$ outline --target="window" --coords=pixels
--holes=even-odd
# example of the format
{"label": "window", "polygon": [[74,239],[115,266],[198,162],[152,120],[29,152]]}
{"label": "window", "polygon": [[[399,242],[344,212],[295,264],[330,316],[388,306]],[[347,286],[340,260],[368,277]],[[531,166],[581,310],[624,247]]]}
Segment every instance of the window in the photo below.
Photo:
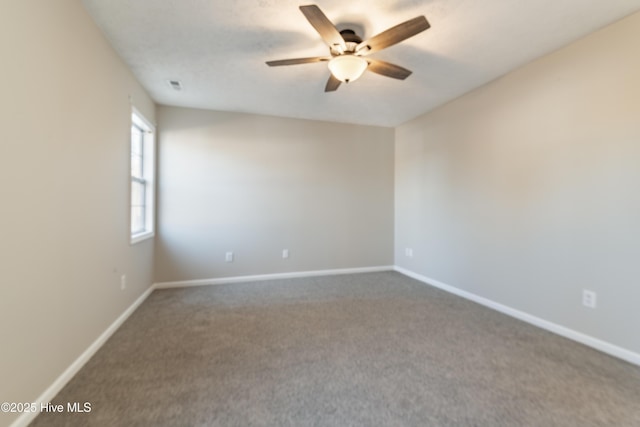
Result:
{"label": "window", "polygon": [[154,127],[134,108],[132,115],[130,157],[130,191],[131,195],[130,214],[130,235],[132,244],[154,236],[154,207],[155,149],[155,140]]}

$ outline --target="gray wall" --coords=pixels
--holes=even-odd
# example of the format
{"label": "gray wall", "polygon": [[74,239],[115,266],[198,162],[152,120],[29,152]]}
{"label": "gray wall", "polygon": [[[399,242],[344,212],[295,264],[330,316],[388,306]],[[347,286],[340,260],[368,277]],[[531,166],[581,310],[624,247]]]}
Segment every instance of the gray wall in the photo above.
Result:
{"label": "gray wall", "polygon": [[[640,14],[635,15],[543,58],[396,129],[395,244],[396,264],[425,276],[640,353],[640,309],[640,190],[640,57],[636,48],[640,35]],[[580,305],[583,287],[597,292],[600,306],[593,311]],[[405,248],[413,248],[414,258],[405,257]]]}
{"label": "gray wall", "polygon": [[[270,273],[389,265],[393,264],[393,129],[385,128],[169,107],[159,107],[159,233],[156,245],[156,281],[170,281]],[[226,263],[223,256],[228,250],[235,253],[234,263]],[[290,259],[282,259],[282,249],[290,249]]]}
{"label": "gray wall", "polygon": [[[0,401],[32,402],[138,297],[152,284],[153,240],[131,247],[128,243],[130,95],[138,109],[153,120],[155,107],[130,72],[111,48],[77,0],[38,1],[20,0],[3,5],[0,15],[0,51],[2,55],[0,74],[4,83],[0,100],[0,269],[2,273],[0,291]],[[119,288],[120,274],[127,274],[129,285],[125,292]],[[0,425],[7,425],[15,416],[0,413]]]}

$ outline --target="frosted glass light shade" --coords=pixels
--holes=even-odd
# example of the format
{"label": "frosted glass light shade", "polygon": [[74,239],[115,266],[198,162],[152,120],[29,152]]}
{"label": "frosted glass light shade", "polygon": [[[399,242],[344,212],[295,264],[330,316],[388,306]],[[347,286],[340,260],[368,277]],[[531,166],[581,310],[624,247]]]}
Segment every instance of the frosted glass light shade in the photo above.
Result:
{"label": "frosted glass light shade", "polygon": [[346,54],[335,57],[329,61],[328,66],[334,77],[343,82],[348,83],[357,79],[361,76],[368,66],[368,62],[361,57],[353,55]]}

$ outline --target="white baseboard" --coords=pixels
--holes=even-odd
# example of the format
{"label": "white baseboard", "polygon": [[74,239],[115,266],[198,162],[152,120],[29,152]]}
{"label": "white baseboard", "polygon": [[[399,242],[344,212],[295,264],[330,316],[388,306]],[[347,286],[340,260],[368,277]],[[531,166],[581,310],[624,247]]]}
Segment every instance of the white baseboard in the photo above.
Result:
{"label": "white baseboard", "polygon": [[[154,289],[152,285],[108,327],[64,372],[34,401],[40,408],[40,403],[49,403],[58,393],[90,359],[139,306],[144,302]],[[40,412],[35,412],[23,412],[11,425],[11,427],[26,427]]]}
{"label": "white baseboard", "polygon": [[236,276],[217,278],[193,280],[165,282],[159,282],[154,285],[154,289],[162,289],[188,287],[197,286],[216,285],[245,282],[259,281],[294,278],[322,276],[348,274],[377,272],[394,270],[394,266],[376,266],[374,267],[367,267],[338,269],[309,271],[280,273],[256,275]]}
{"label": "white baseboard", "polygon": [[433,279],[424,276],[398,266],[394,266],[394,270],[409,277],[413,278],[424,283],[472,301],[551,332],[593,348],[600,351],[628,362],[640,366],[640,355],[634,352],[557,324],[479,296]]}

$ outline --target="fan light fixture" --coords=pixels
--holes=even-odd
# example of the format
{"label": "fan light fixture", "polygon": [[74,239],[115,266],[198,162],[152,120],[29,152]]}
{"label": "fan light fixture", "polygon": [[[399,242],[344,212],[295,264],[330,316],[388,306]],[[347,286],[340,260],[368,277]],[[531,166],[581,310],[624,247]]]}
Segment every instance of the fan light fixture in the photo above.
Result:
{"label": "fan light fixture", "polygon": [[348,83],[356,80],[361,76],[368,66],[368,62],[364,58],[350,54],[342,54],[344,55],[337,56],[331,59],[328,64],[328,67],[335,78],[343,82]]}

